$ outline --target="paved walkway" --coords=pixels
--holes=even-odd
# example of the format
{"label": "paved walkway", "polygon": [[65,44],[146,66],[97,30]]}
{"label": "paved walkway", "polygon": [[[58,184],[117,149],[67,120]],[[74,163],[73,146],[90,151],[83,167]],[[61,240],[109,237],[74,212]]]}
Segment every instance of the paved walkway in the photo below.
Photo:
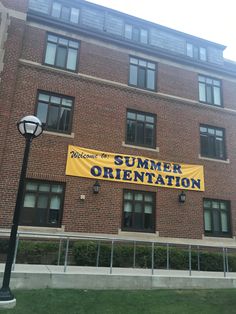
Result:
{"label": "paved walkway", "polygon": [[[180,289],[203,288],[236,288],[236,273],[226,273],[225,277],[223,272],[213,272],[191,271],[167,270],[154,270],[153,274],[151,269],[118,268],[90,267],[68,266],[65,273],[64,266],[44,265],[39,265],[17,264],[12,272],[11,281],[11,289],[38,289],[50,287],[51,288],[101,289],[146,289],[169,288]],[[4,264],[0,264],[0,282],[4,269]]]}

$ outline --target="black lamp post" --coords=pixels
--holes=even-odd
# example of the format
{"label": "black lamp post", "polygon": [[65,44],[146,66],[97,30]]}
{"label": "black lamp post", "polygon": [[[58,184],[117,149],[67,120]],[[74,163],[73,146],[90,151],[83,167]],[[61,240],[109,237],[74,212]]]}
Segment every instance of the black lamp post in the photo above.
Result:
{"label": "black lamp post", "polygon": [[43,130],[41,121],[37,117],[33,116],[26,116],[20,120],[17,124],[18,129],[20,133],[24,136],[26,141],[24,155],[23,159],[22,166],[17,195],[16,202],[10,236],[8,250],[3,279],[2,287],[0,290],[0,307],[6,307],[10,308],[15,306],[16,302],[15,298],[11,291],[9,286],[14,255],[16,240],[17,232],[19,223],[20,211],[23,199],[23,195],[24,185],[26,175],[28,159],[30,149],[30,145],[33,139],[37,137],[42,134]]}

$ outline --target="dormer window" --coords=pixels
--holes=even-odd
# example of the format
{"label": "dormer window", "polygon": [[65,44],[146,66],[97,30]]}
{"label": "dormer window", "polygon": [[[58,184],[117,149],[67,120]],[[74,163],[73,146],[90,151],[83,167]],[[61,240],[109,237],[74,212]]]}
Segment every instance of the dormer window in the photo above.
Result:
{"label": "dormer window", "polygon": [[196,60],[205,61],[207,61],[207,53],[206,48],[195,45],[194,45],[191,43],[187,43],[187,56]]}
{"label": "dormer window", "polygon": [[63,20],[67,22],[72,23],[78,24],[79,20],[79,10],[80,9],[67,6],[58,2],[53,2],[52,9],[51,13],[52,17],[57,18],[61,20]]}
{"label": "dormer window", "polygon": [[124,33],[125,38],[130,40],[146,44],[148,43],[148,30],[134,26],[130,24],[125,24],[125,35]]}

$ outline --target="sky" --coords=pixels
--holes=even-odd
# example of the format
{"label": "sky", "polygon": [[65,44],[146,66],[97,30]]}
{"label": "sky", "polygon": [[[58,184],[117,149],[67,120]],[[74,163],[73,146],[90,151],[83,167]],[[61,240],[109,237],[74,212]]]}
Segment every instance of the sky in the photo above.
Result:
{"label": "sky", "polygon": [[91,2],[107,7],[159,24],[211,41],[227,46],[224,52],[224,57],[231,60],[236,61],[236,15],[235,11],[236,5],[236,0],[88,0]]}

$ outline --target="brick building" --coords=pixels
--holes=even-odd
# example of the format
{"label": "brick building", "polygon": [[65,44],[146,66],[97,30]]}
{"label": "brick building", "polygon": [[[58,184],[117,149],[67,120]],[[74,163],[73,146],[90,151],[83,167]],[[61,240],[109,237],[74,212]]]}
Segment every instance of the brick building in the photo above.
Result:
{"label": "brick building", "polygon": [[[16,122],[27,114],[37,115],[44,124],[44,134],[33,142],[30,156],[21,215],[21,229],[28,230],[106,234],[136,237],[202,239],[203,243],[206,239],[228,238],[224,241],[233,241],[236,234],[236,125],[236,64],[223,58],[224,46],[177,31],[81,0],[0,0],[1,19],[0,42],[0,132],[0,228],[5,229],[10,227],[23,155],[24,143],[16,128]],[[171,186],[174,179],[169,177],[166,188],[159,176],[159,183],[142,184],[142,178],[130,181],[130,173],[123,171],[123,180],[115,180],[112,172],[100,175],[97,166],[93,179],[75,175],[66,174],[67,157],[69,145],[99,152],[113,153],[117,156],[134,156],[150,162],[166,161],[162,165],[167,173],[179,164],[203,166],[205,189],[197,191],[189,188],[189,181],[185,178],[182,185]],[[96,181],[100,184],[99,193],[93,193],[93,186]],[[186,202],[179,202],[179,196],[184,191]]]}

